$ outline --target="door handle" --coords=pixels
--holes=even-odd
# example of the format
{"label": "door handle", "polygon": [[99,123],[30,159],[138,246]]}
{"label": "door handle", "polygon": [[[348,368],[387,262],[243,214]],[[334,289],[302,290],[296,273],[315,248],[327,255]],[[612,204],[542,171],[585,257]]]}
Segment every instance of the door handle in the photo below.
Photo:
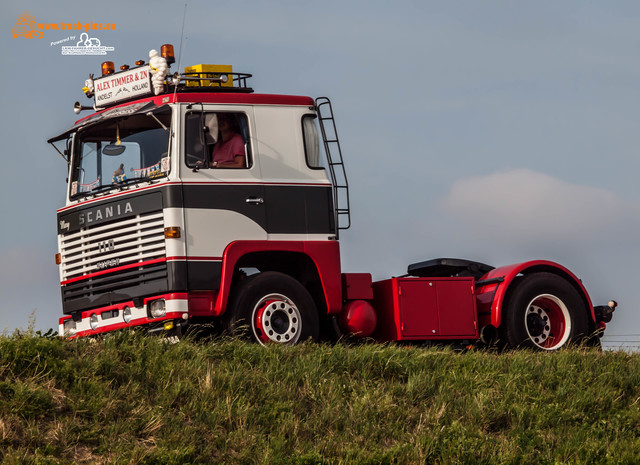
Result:
{"label": "door handle", "polygon": [[264,203],[264,202],[263,198],[251,197],[250,197],[246,199],[246,203],[255,204],[260,204]]}

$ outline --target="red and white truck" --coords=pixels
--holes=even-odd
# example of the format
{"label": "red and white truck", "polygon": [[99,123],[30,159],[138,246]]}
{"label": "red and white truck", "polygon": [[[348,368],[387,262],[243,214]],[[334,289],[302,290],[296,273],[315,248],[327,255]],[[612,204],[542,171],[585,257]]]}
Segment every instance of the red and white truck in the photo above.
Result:
{"label": "red and white truck", "polygon": [[[172,74],[173,48],[165,44],[160,55],[152,50],[148,64],[141,60],[116,72],[112,62],[104,62],[99,79],[90,75],[83,90],[93,101],[92,107],[74,106],[77,113],[87,108],[96,111],[50,141],[69,165],[66,205],[58,211],[58,247],[63,313],[59,332],[68,338],[92,336],[136,326],[174,338],[201,324],[243,334],[260,343],[293,344],[303,340],[352,334],[382,341],[478,341],[551,350],[602,334],[617,304],[594,306],[580,279],[560,264],[539,260],[498,267],[462,259],[435,259],[409,265],[407,275],[374,282],[370,273],[344,273],[341,269],[339,231],[350,227],[349,191],[331,104],[327,98],[254,93],[247,83],[251,75],[233,72],[229,65],[197,65]],[[230,128],[245,146],[230,156],[238,167],[212,159],[215,147],[225,145]]]}

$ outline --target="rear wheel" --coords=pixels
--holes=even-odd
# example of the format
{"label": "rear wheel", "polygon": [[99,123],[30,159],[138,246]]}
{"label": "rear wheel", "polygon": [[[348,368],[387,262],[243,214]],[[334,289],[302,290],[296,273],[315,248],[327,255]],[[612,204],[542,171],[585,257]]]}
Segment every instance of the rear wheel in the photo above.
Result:
{"label": "rear wheel", "polygon": [[314,301],[305,287],[292,277],[278,272],[263,272],[245,279],[236,291],[234,303],[231,307],[231,312],[226,321],[226,326],[230,333],[244,336],[261,344],[274,343],[291,345],[308,339],[317,340],[319,329],[318,313]]}
{"label": "rear wheel", "polygon": [[552,273],[535,273],[525,276],[517,283],[515,288],[508,298],[503,313],[502,333],[505,340],[510,347],[529,347],[544,350],[555,350],[565,346],[569,343],[583,340],[588,334],[588,309],[577,290],[566,280]]}

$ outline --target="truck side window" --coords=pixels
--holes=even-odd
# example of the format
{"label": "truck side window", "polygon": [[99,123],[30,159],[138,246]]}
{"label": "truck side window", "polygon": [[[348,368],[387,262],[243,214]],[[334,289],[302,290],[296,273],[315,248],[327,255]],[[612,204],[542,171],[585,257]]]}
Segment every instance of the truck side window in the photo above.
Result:
{"label": "truck side window", "polygon": [[188,167],[215,168],[225,168],[225,164],[230,163],[232,159],[230,154],[226,162],[220,162],[212,158],[217,146],[222,147],[224,142],[222,138],[222,131],[230,128],[236,138],[236,146],[240,146],[238,152],[244,152],[244,162],[241,168],[247,168],[251,166],[248,123],[246,115],[239,112],[202,112],[195,111],[186,113],[185,126],[185,160]]}
{"label": "truck side window", "polygon": [[321,161],[318,132],[315,120],[317,116],[313,115],[305,115],[302,119],[302,125],[304,144],[305,153],[307,164],[310,168],[317,169],[323,168]]}
{"label": "truck side window", "polygon": [[200,112],[188,112],[185,118],[185,160],[188,167],[193,168],[197,166],[205,166],[207,162],[207,152],[208,146],[203,129],[204,125],[204,114]]}

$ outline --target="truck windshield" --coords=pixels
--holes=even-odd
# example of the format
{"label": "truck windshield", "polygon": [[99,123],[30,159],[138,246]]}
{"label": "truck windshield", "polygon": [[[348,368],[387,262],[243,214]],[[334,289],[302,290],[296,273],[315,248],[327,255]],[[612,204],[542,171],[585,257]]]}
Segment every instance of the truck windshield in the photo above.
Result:
{"label": "truck windshield", "polygon": [[78,197],[135,183],[166,176],[169,170],[169,154],[171,111],[167,109],[161,112],[137,114],[125,117],[108,119],[78,132],[75,142],[70,197]]}

